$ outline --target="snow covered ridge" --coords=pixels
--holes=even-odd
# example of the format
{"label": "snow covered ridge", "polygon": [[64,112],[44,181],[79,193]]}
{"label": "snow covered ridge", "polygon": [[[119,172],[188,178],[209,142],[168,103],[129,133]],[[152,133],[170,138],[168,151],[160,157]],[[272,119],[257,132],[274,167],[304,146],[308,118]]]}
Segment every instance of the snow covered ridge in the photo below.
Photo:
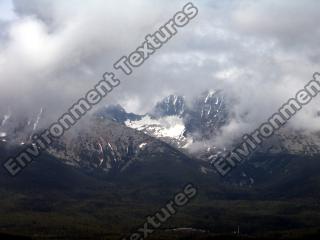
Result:
{"label": "snow covered ridge", "polygon": [[185,126],[182,118],[175,116],[169,116],[163,117],[158,119],[152,118],[148,114],[141,119],[134,121],[128,120],[124,122],[126,126],[143,132],[154,137],[162,139],[167,139],[167,141],[175,141],[171,143],[178,145],[179,147],[183,147],[189,142],[193,140],[184,136],[185,130]]}
{"label": "snow covered ridge", "polygon": [[182,119],[176,116],[169,116],[158,119],[153,119],[148,115],[144,116],[141,120],[133,121],[128,120],[125,122],[126,126],[139,130],[143,130],[148,129],[151,131],[153,130],[156,136],[161,137],[167,137],[178,138],[182,136],[185,130],[185,127],[183,122]]}
{"label": "snow covered ridge", "polygon": [[98,118],[106,119],[124,124],[126,126],[143,132],[146,134],[164,141],[175,147],[179,148],[188,149],[193,142],[209,138],[227,121],[227,113],[223,93],[220,91],[209,90],[204,92],[198,97],[191,99],[191,104],[187,104],[184,96],[175,95],[173,94],[166,97],[161,101],[155,104],[155,106],[152,111],[143,115],[137,115],[133,113],[128,113],[120,106],[110,106],[101,110],[97,114]]}
{"label": "snow covered ridge", "polygon": [[[226,146],[219,147],[212,145],[212,139],[219,136],[221,128],[228,124],[231,118],[230,108],[233,100],[226,97],[223,91],[219,90],[209,90],[204,92],[190,101],[186,97],[172,94],[166,97],[161,101],[155,104],[155,108],[144,115],[137,115],[133,113],[127,113],[121,106],[104,108],[98,115],[99,117],[120,123],[130,128],[134,129],[161,140],[169,144],[174,147],[205,161],[210,161],[219,154],[226,151]],[[307,135],[302,136],[296,132],[291,132],[289,129],[289,134],[284,131],[282,131],[274,136],[270,143],[266,143],[267,148],[262,148],[261,152],[289,152],[295,154],[305,154],[312,155],[320,152],[320,138]]]}

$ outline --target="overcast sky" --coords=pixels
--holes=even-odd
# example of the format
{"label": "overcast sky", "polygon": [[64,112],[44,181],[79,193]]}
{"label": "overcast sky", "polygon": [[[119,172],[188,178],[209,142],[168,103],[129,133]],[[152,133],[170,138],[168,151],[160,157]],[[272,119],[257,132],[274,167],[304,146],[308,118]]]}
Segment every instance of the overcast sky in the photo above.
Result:
{"label": "overcast sky", "polygon": [[[226,93],[237,99],[237,103],[229,109],[234,113],[235,118],[225,130],[225,135],[237,132],[244,132],[264,121],[312,78],[313,72],[320,71],[320,52],[319,43],[320,1],[314,0],[196,0],[192,2],[199,8],[199,15],[194,19],[162,48],[130,76],[121,76],[122,84],[99,105],[120,102],[127,110],[141,113],[150,109],[155,102],[172,92],[192,97],[207,89],[223,89]],[[155,32],[158,27],[170,19],[188,1],[158,0],[127,0],[119,1],[91,0],[54,0],[0,0],[0,109],[3,114],[8,108],[23,112],[37,112],[42,106],[48,115],[58,116],[97,82],[104,71],[113,71],[112,65],[119,58],[130,53],[142,43],[146,35]],[[303,113],[299,113],[292,123],[296,129],[319,130],[320,125],[316,114],[319,109],[319,99],[315,99]]]}

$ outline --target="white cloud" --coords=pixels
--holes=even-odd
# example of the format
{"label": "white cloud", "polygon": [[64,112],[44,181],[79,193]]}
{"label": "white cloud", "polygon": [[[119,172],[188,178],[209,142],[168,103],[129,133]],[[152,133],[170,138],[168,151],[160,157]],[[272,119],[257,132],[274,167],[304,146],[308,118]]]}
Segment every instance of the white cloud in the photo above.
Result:
{"label": "white cloud", "polygon": [[[320,2],[313,0],[301,1],[295,0],[271,1],[267,0],[253,1],[200,1],[193,1],[199,7],[199,15],[183,29],[130,77],[125,77],[119,89],[113,92],[103,103],[118,102],[122,103],[132,110],[142,112],[148,110],[158,99],[171,92],[192,96],[206,89],[221,89],[237,100],[231,110],[236,118],[225,129],[224,136],[256,126],[266,119],[311,78],[313,72],[319,70],[320,52],[318,47],[319,29],[316,24],[320,19],[318,12]],[[0,110],[6,111],[9,104],[14,108],[38,111],[42,106],[54,115],[60,114],[73,102],[100,79],[103,72],[112,70],[112,64],[123,55],[132,52],[143,40],[145,35],[153,32],[183,7],[184,1],[137,0],[115,1],[62,1],[34,0],[26,1],[14,0],[16,17],[9,20],[0,31],[0,79],[1,83],[0,96]],[[317,115],[319,99],[301,114],[292,122],[295,127],[317,130]],[[13,13],[4,6],[0,4],[0,12]]]}

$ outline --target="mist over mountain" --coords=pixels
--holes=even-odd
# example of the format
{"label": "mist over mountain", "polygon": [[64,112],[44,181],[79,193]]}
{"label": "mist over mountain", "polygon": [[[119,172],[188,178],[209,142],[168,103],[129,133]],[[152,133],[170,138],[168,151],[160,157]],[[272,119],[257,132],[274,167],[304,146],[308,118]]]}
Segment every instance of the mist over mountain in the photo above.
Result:
{"label": "mist over mountain", "polygon": [[[191,99],[209,89],[222,89],[226,95],[236,100],[228,109],[232,114],[232,120],[223,130],[222,136],[227,141],[232,140],[232,134],[240,135],[253,129],[266,119],[310,79],[319,66],[317,39],[318,31],[313,30],[319,16],[316,10],[319,2],[311,0],[306,3],[299,1],[283,1],[279,4],[275,1],[216,1],[212,2],[203,0],[196,3],[202,14],[195,22],[183,29],[182,33],[154,56],[152,61],[148,61],[131,76],[118,75],[123,81],[120,87],[103,101],[101,105],[119,104],[129,111],[141,114],[150,111],[158,101],[173,92]],[[33,0],[26,2],[9,0],[6,7],[9,17],[1,18],[0,52],[1,96],[0,116],[7,114],[8,108],[30,119],[42,108],[46,110],[47,123],[51,123],[78,98],[99,81],[104,72],[110,70],[114,62],[121,56],[135,49],[147,34],[152,32],[174,12],[166,9],[179,9],[181,4],[177,1],[140,1],[136,3],[129,1],[118,3],[107,1],[80,2],[72,1],[67,2],[61,1]],[[316,98],[304,111],[289,122],[295,129],[315,132],[319,130],[317,115],[319,102]],[[294,22],[288,21],[293,13],[295,17]],[[141,9],[148,9],[147,13]]]}
{"label": "mist over mountain", "polygon": [[[166,209],[172,214],[157,227],[149,239],[193,239],[294,240],[319,239],[320,231],[319,178],[320,164],[320,97],[316,97],[276,132],[267,138],[244,159],[238,160],[230,173],[222,177],[212,163],[227,154],[243,141],[242,134],[249,134],[267,120],[312,79],[314,73],[320,71],[319,22],[320,1],[314,0],[236,0],[196,0],[191,3],[197,7],[199,13],[189,24],[178,28],[176,34],[128,76],[114,66],[115,62],[139,48],[147,35],[154,33],[180,11],[187,2],[176,0],[67,0],[0,0],[0,164],[0,221],[0,237],[15,239],[122,239],[132,234],[133,229],[145,228],[151,216],[161,210],[164,218]],[[45,148],[35,143],[35,139],[101,80],[105,72],[113,72],[121,83],[72,127]],[[22,158],[15,162],[23,170],[13,178],[5,168],[8,159],[14,159],[28,148],[33,148],[34,159]],[[189,199],[180,191],[188,185],[194,186],[195,198]],[[148,239],[141,232],[140,238]]]}

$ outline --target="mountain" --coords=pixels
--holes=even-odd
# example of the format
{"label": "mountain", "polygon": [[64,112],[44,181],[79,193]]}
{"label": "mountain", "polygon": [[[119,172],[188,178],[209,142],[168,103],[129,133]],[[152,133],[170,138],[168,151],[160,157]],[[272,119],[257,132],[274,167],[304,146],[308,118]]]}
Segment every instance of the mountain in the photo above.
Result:
{"label": "mountain", "polygon": [[[76,126],[55,142],[48,151],[50,155],[58,159],[65,164],[92,174],[111,176],[117,176],[132,171],[131,166],[149,164],[146,160],[165,152],[167,156],[179,155],[189,160],[187,165],[193,166],[197,174],[218,176],[214,170],[209,166],[210,162],[229,149],[223,148],[218,148],[210,143],[212,139],[219,136],[220,129],[231,120],[230,105],[232,100],[225,97],[222,91],[210,91],[204,92],[197,97],[190,99],[176,95],[170,95],[157,103],[151,111],[143,115],[128,112],[119,105],[105,107],[96,112],[90,120]],[[258,155],[273,156],[286,154],[290,156],[317,156],[320,152],[319,136],[299,132],[284,128],[269,139],[236,171],[223,181],[249,186],[263,182],[259,176],[271,176],[276,179],[277,175],[290,170],[290,160],[283,164],[281,171],[273,171],[274,161],[268,158],[254,157]],[[13,113],[9,112],[5,114],[1,122],[1,133],[0,140],[4,143],[8,143],[19,146],[30,143],[31,134],[41,131],[41,122],[44,117],[44,113],[41,109],[30,117],[19,117]],[[198,150],[191,148],[197,143]],[[266,177],[264,181],[269,181]]]}
{"label": "mountain", "polygon": [[[146,134],[161,140],[187,153],[189,148],[193,143],[197,144],[199,151],[193,155],[198,158],[205,159],[210,158],[228,149],[222,148],[218,148],[210,143],[212,139],[219,137],[221,128],[230,122],[232,114],[230,106],[234,100],[226,97],[222,91],[214,91],[212,90],[204,92],[197,97],[190,99],[186,99],[185,97],[176,95],[170,95],[166,97],[161,101],[155,104],[155,106],[150,112],[143,115],[139,115],[132,113],[128,113],[120,106],[109,106],[99,111],[97,115],[101,117],[124,125],[130,128],[144,132]],[[312,154],[320,152],[320,135],[310,134],[292,130],[288,128],[283,128],[275,134],[272,138],[268,139],[258,151],[274,153],[275,152],[282,152]]]}
{"label": "mountain", "polygon": [[200,140],[208,139],[215,135],[221,126],[222,127],[226,123],[228,119],[227,104],[221,91],[207,91],[197,98],[192,100],[191,104],[187,104],[185,97],[176,95],[170,95],[159,102],[155,106],[150,112],[143,115],[138,115],[131,113],[126,113],[124,109],[119,105],[106,107],[98,112],[97,115],[105,119],[107,119],[124,124],[129,127],[140,131],[164,141],[177,148],[182,149],[187,148],[192,142]]}
{"label": "mountain", "polygon": [[222,91],[215,91],[211,90],[202,93],[200,96],[192,99],[188,105],[184,96],[171,95],[158,102],[149,115],[156,119],[160,119],[168,116],[180,118],[184,125],[184,136],[191,136],[195,140],[200,140],[212,138],[217,132],[228,120],[227,102]]}
{"label": "mountain", "polygon": [[[215,174],[211,168],[205,165],[217,157],[221,154],[232,149],[218,148],[210,143],[215,137],[219,137],[220,129],[228,123],[231,117],[230,106],[233,100],[225,97],[222,91],[214,91],[210,90],[203,93],[193,99],[187,99],[183,96],[173,95],[166,96],[162,101],[158,102],[152,110],[144,115],[138,115],[131,113],[126,113],[124,109],[119,106],[115,107],[111,106],[100,112],[104,118],[123,125],[165,142],[194,159],[197,159],[203,162],[202,171],[205,173]],[[289,160],[295,156],[299,158],[302,156],[307,156],[312,157],[320,154],[319,136],[291,130],[291,129],[283,128],[272,137],[264,142],[248,160],[226,179],[233,184],[245,185],[249,186],[267,181],[271,178],[276,178],[280,175],[289,171],[291,164],[296,165]],[[286,154],[289,156],[281,166],[281,171],[273,171],[274,165],[274,160],[278,154],[281,159]],[[196,143],[198,150],[189,147]],[[272,156],[272,158],[267,157],[263,158],[260,156]],[[262,178],[259,176],[269,176]],[[118,118],[114,116],[122,116]]]}
{"label": "mountain", "polygon": [[152,115],[156,118],[158,118],[166,116],[183,116],[185,113],[186,106],[185,99],[183,96],[174,95],[172,94],[163,99],[160,103],[159,101],[154,108],[153,112],[150,114]]}
{"label": "mountain", "polygon": [[[85,123],[85,127],[82,125],[72,131],[68,132],[61,138],[54,142],[49,151],[50,154],[60,159],[65,163],[74,167],[84,169],[90,172],[110,173],[112,175],[120,174],[132,171],[132,168],[142,164],[146,164],[154,158],[162,158],[158,156],[164,155],[171,160],[172,165],[174,162],[187,161],[186,164],[181,164],[186,168],[197,166],[200,173],[200,166],[197,162],[193,161],[178,150],[165,143],[143,133],[127,127],[121,124],[104,119],[94,118]],[[171,167],[169,163],[167,170]],[[166,160],[160,160],[163,162]]]}
{"label": "mountain", "polygon": [[209,139],[213,137],[218,133],[219,129],[227,123],[229,119],[228,104],[229,104],[222,91],[215,91],[211,90],[203,93],[198,97],[192,100],[192,104],[188,109],[184,118],[185,119],[186,127],[187,131],[194,136],[196,136],[196,140],[200,140]]}
{"label": "mountain", "polygon": [[[8,175],[2,167],[0,171],[0,205],[0,236],[27,239],[119,239],[130,233],[133,227],[139,227],[145,221],[145,217],[161,208],[187,183],[191,183],[198,188],[198,196],[185,208],[179,208],[179,212],[159,229],[152,239],[233,239],[235,229],[240,228],[240,239],[316,239],[319,234],[320,209],[318,205],[320,181],[319,174],[320,168],[317,136],[283,130],[277,134],[260,149],[225,178],[221,178],[210,166],[209,162],[213,154],[217,155],[220,150],[211,147],[199,152],[190,153],[188,143],[210,139],[210,131],[214,137],[229,119],[229,101],[224,97],[222,92],[205,92],[193,100],[188,101],[184,98],[172,95],[155,105],[153,110],[143,115],[128,113],[119,105],[104,108],[91,117],[80,122],[53,143],[51,147],[15,178]],[[0,158],[2,162],[23,149],[21,139],[26,136],[24,131],[11,132],[6,123],[2,128],[7,132],[0,142]],[[10,117],[12,126],[19,125],[22,118]],[[34,117],[28,126],[32,127],[38,118]],[[41,131],[38,127],[33,132]]]}

